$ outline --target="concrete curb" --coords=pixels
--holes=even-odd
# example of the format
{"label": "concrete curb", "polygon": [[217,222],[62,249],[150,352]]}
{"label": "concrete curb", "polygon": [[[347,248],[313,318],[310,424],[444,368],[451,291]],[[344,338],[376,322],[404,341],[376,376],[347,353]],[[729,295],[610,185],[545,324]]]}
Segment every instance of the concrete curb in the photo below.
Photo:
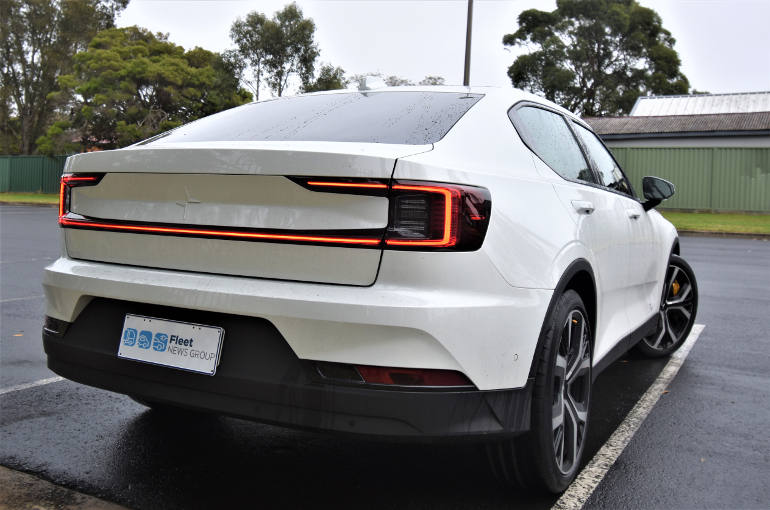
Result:
{"label": "concrete curb", "polygon": [[54,204],[35,202],[26,202],[6,201],[0,200],[0,205],[23,206],[47,207],[54,207],[54,208],[58,207],[58,203]]}
{"label": "concrete curb", "polygon": [[92,510],[126,510],[125,507],[54,484],[31,475],[2,466],[0,466],[0,510],[6,510],[27,508],[31,509]]}
{"label": "concrete curb", "polygon": [[747,239],[766,240],[770,240],[770,234],[754,233],[721,232],[711,231],[683,230],[678,230],[678,232],[681,236],[694,237],[709,237],[726,238]]}

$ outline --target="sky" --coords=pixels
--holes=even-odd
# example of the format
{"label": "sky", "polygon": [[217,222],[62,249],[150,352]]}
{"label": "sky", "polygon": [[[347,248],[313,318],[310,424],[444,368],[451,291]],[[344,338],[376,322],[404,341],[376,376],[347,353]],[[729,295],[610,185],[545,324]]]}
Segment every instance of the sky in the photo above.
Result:
{"label": "sky", "polygon": [[[462,84],[467,0],[296,0],[305,16],[314,19],[316,26],[316,41],[321,52],[319,61],[341,67],[349,74],[376,72],[404,77],[416,82],[428,75],[442,75],[448,84]],[[682,61],[682,70],[695,89],[715,93],[770,91],[770,0],[638,0],[643,5],[660,13],[664,26],[677,40],[675,47]],[[235,19],[255,10],[270,16],[290,0],[132,0],[118,20],[118,27],[136,25],[168,34],[170,40],[188,49],[198,46],[214,51],[222,51],[233,47],[228,32]],[[507,48],[502,45],[502,35],[516,31],[518,13],[527,9],[554,10],[556,0],[476,0],[474,4],[471,69],[471,85],[510,86],[507,69],[524,48]]]}

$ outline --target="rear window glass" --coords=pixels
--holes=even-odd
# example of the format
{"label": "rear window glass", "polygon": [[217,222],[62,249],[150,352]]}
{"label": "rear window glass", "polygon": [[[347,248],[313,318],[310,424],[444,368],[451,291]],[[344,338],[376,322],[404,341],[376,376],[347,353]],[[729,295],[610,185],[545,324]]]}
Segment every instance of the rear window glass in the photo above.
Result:
{"label": "rear window glass", "polygon": [[363,142],[397,144],[431,144],[441,139],[451,128],[483,95],[462,93],[404,91],[400,92],[356,92],[282,98],[242,106],[193,122],[143,143],[153,145],[187,142],[218,141],[306,141]]}

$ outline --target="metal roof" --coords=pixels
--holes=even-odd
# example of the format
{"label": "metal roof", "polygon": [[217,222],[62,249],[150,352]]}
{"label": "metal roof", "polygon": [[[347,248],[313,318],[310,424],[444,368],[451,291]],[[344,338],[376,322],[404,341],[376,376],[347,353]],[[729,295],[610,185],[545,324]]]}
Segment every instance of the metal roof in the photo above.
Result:
{"label": "metal roof", "polygon": [[629,115],[634,116],[659,116],[682,115],[715,114],[758,112],[770,111],[770,91],[758,92],[665,96],[642,96],[638,98]]}
{"label": "metal roof", "polygon": [[757,135],[770,134],[770,111],[761,112],[693,115],[606,117],[588,117],[583,119],[593,128],[595,132],[603,137],[613,138],[636,137],[641,134],[646,137],[667,136],[720,136],[743,135]]}

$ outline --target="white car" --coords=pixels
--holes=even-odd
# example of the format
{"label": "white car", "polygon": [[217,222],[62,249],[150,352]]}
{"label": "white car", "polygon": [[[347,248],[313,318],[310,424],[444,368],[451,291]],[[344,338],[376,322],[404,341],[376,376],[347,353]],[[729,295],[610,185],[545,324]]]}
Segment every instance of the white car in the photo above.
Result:
{"label": "white car", "polygon": [[561,491],[576,476],[587,432],[591,383],[598,372],[635,344],[649,355],[666,355],[682,344],[694,322],[698,292],[692,270],[680,257],[676,229],[652,208],[674,192],[671,183],[646,177],[642,202],[609,152],[584,121],[548,101],[514,89],[471,87],[407,87],[369,91],[336,91],[256,102],[202,119],[124,149],[75,155],[67,160],[61,187],[62,256],[44,271],[47,314],[43,335],[50,368],[68,379],[129,395],[151,407],[178,406],[302,428],[393,436],[486,438],[492,465],[503,481]]}

